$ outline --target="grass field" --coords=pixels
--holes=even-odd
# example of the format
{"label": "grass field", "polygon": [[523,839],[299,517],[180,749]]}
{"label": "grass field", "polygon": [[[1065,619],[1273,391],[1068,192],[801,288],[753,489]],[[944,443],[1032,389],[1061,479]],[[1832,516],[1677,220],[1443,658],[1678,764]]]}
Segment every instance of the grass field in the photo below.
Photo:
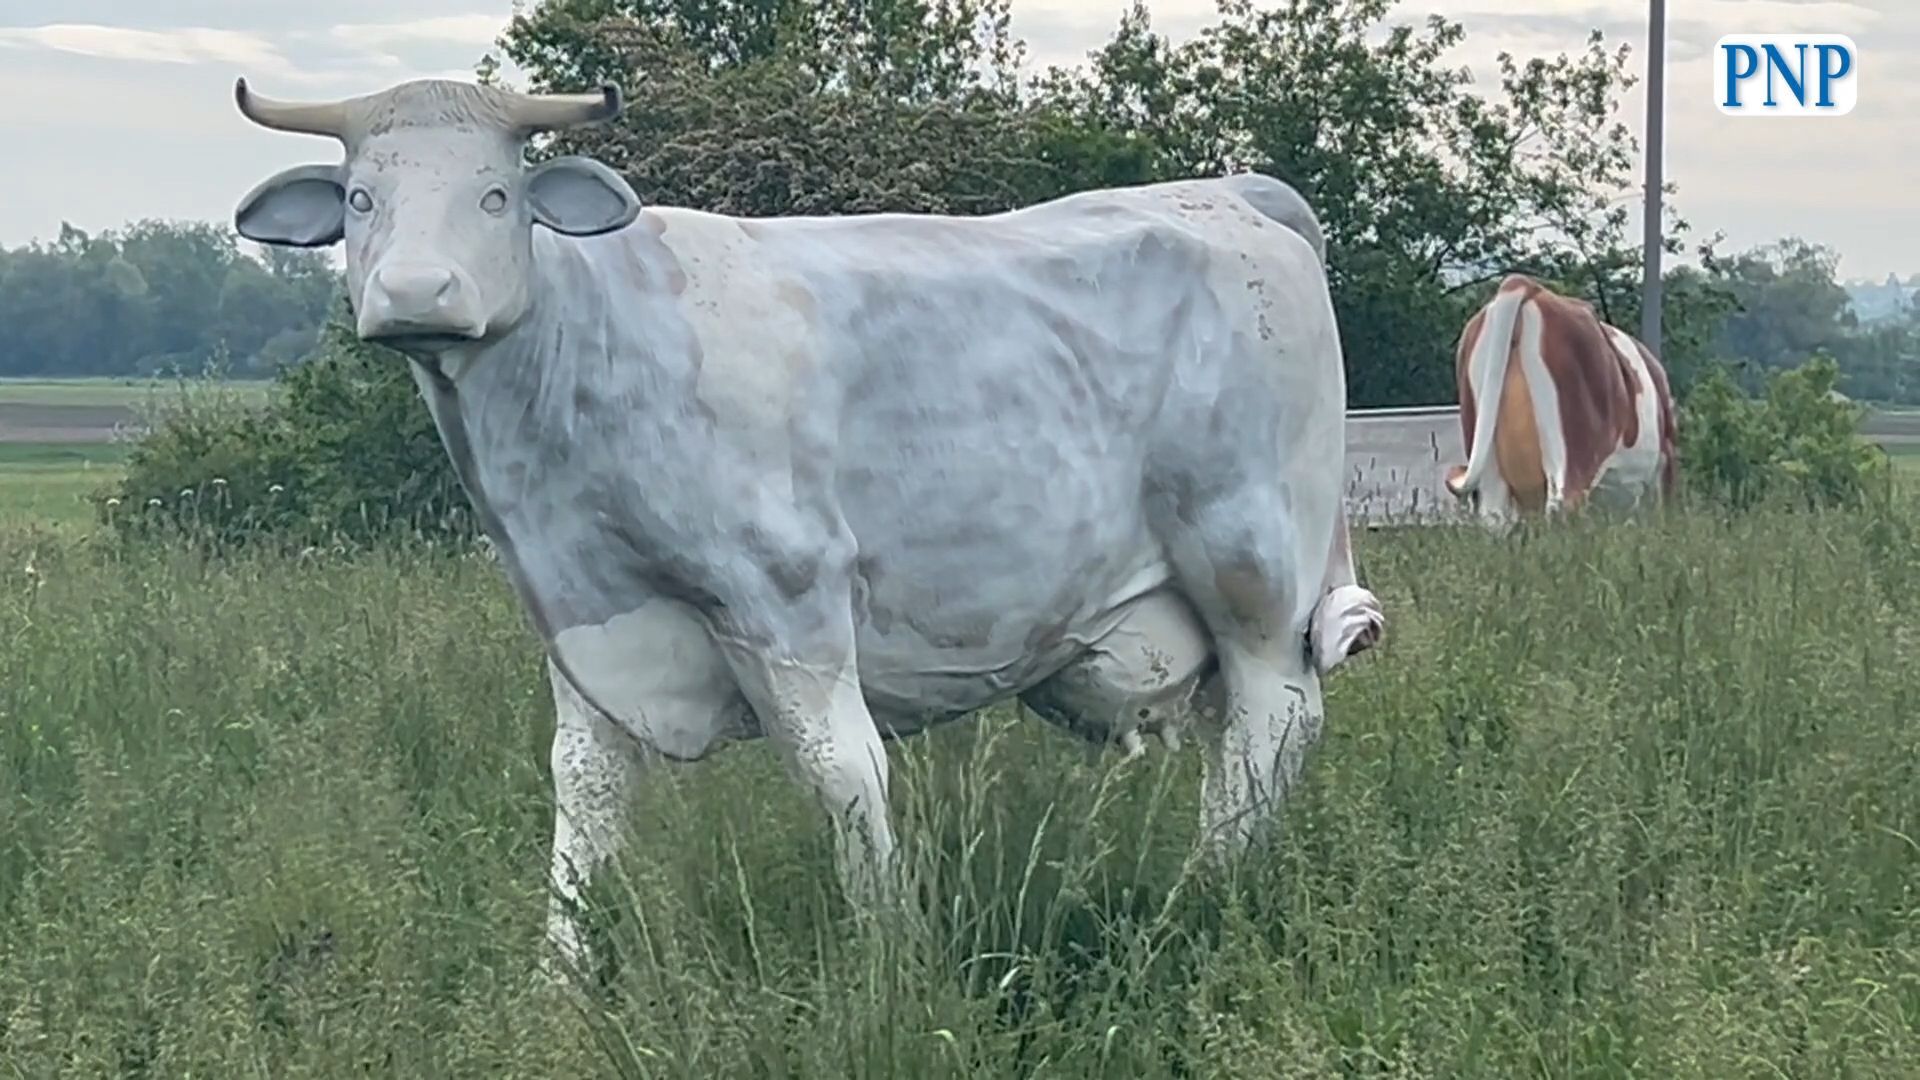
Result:
{"label": "grass field", "polygon": [[[0,404],[76,407],[135,407],[147,404],[157,396],[163,400],[178,393],[178,383],[166,379],[98,378],[64,379],[0,379]],[[243,397],[263,399],[271,392],[271,380],[222,380],[220,386]],[[192,385],[199,385],[202,380],[194,380]]]}
{"label": "grass field", "polygon": [[81,528],[95,520],[88,496],[109,484],[117,475],[129,448],[126,444],[64,444],[0,443],[0,529],[30,525],[66,529]]}
{"label": "grass field", "polygon": [[921,905],[884,935],[851,936],[834,897],[826,829],[762,744],[661,773],[636,811],[634,850],[613,890],[625,915],[603,929],[621,966],[583,1005],[538,984],[550,804],[544,763],[551,718],[537,647],[490,562],[415,554],[302,559],[93,554],[62,534],[0,531],[0,1076],[1290,1077],[1294,1076],[1893,1077],[1920,1072],[1920,553],[1913,519],[1836,512],[1824,516],[1685,517],[1608,529],[1587,521],[1503,539],[1437,529],[1360,537],[1363,568],[1391,618],[1388,643],[1332,683],[1328,729],[1278,843],[1224,878],[1189,866],[1197,754],[1158,755],[1125,768],[1005,712],[895,748],[897,820]]}

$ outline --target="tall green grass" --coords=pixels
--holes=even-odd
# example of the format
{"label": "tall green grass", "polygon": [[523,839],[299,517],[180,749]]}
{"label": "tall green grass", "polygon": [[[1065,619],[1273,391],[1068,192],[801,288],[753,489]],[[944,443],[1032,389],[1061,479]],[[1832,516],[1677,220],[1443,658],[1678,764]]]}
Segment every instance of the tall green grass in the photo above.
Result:
{"label": "tall green grass", "polygon": [[552,992],[538,980],[550,811],[545,762],[551,717],[538,651],[490,562],[436,553],[202,560],[188,554],[98,555],[40,534],[0,541],[0,1076],[616,1076],[681,1077],[1903,1076],[1920,1071],[1920,552],[1912,519],[1868,512],[1572,523],[1502,538],[1436,529],[1361,538],[1362,569],[1387,606],[1389,641],[1332,682],[1327,733],[1275,843],[1221,875],[1191,861],[1197,765],[1193,751],[1122,765],[1004,711],[894,747],[896,815],[916,902],[877,928],[855,929],[834,890],[827,830],[763,744],[660,772],[635,812],[631,856],[596,891],[617,903],[595,930],[613,959],[581,997]]}

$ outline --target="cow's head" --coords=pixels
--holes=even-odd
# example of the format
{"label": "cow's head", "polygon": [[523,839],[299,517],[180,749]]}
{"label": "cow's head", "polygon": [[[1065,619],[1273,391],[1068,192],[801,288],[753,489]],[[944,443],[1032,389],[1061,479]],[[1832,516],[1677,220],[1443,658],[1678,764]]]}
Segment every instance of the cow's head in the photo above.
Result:
{"label": "cow's head", "polygon": [[585,95],[527,95],[455,81],[421,80],[345,101],[290,104],[253,95],[242,78],[234,88],[240,112],[264,128],[335,137],[346,150],[343,162],[291,167],[260,184],[242,199],[234,216],[238,233],[260,243],[309,247],[345,242],[347,283],[360,337],[423,354],[498,335],[518,324],[530,305],[531,228],[536,224],[573,237],[619,230],[634,220],[641,207],[632,189],[611,168],[585,157],[560,157],[530,168],[522,155],[528,138],[538,132],[607,121],[622,107],[618,90],[611,85]]}

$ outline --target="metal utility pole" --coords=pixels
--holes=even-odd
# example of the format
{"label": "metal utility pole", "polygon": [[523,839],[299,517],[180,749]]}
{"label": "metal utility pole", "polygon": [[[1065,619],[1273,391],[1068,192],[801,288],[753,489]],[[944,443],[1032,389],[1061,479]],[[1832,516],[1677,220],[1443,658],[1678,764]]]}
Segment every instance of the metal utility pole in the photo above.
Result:
{"label": "metal utility pole", "polygon": [[1643,343],[1657,356],[1662,355],[1662,208],[1664,121],[1665,0],[1649,0],[1648,66],[1646,100],[1644,225],[1643,240],[1643,286],[1641,336]]}

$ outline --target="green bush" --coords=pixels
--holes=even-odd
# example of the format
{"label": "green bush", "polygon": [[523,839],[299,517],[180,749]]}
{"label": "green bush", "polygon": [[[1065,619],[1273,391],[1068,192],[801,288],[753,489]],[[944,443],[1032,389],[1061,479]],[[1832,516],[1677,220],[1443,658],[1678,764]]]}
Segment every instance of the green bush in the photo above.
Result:
{"label": "green bush", "polygon": [[1891,464],[1883,450],[1858,435],[1866,409],[1834,393],[1839,371],[1832,359],[1820,355],[1799,367],[1770,375],[1762,398],[1748,397],[1723,367],[1710,373],[1697,384],[1682,406],[1681,457],[1689,490],[1738,509],[1749,509],[1762,502],[1781,500],[1803,506],[1858,506],[1888,491]]}
{"label": "green bush", "polygon": [[428,536],[460,540],[474,535],[469,508],[402,357],[355,340],[352,330],[337,320],[326,328],[316,353],[304,363],[284,370],[269,405],[253,408],[217,390],[188,392],[154,422],[151,432],[131,453],[124,481],[100,505],[101,514],[121,537],[184,539],[218,548],[261,543],[362,546],[398,536]]}

